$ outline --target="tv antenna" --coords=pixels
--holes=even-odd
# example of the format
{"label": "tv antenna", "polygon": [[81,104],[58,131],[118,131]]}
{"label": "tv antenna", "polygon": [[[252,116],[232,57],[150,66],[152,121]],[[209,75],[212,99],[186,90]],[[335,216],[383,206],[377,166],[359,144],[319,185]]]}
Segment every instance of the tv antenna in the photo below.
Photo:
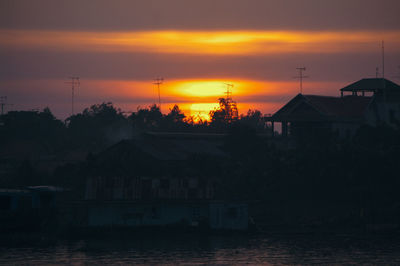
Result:
{"label": "tv antenna", "polygon": [[75,86],[80,87],[80,79],[81,78],[72,76],[68,78],[72,80],[64,83],[71,84],[72,95],[71,100],[71,115],[74,115],[74,108]]}
{"label": "tv antenna", "polygon": [[164,79],[161,77],[159,77],[153,80],[156,81],[153,84],[157,85],[158,93],[158,97],[159,107],[161,110],[161,102],[160,89],[160,85],[163,84]]}
{"label": "tv antenna", "polygon": [[7,96],[0,96],[0,101],[1,111],[1,115],[4,115],[4,107],[8,105],[12,106],[11,105],[13,104],[8,104],[7,101]]}
{"label": "tv antenna", "polygon": [[385,63],[384,48],[384,42],[382,39],[382,77],[384,80],[385,76]]}
{"label": "tv antenna", "polygon": [[232,99],[232,92],[231,90],[234,86],[234,84],[227,83],[223,83],[227,86],[227,89],[225,93],[226,94],[226,98],[228,101]]}
{"label": "tv antenna", "polygon": [[306,67],[297,67],[299,68],[295,68],[298,70],[299,74],[300,75],[293,78],[299,79],[300,85],[299,83],[300,88],[298,89],[300,89],[300,93],[302,93],[303,89],[303,78],[309,78],[309,76],[307,76],[303,75],[303,71],[306,71]]}
{"label": "tv antenna", "polygon": [[232,93],[231,89],[232,89],[234,85],[229,83],[223,83],[226,85],[227,89],[225,93],[226,95],[226,101],[225,112],[226,110],[225,118],[229,123],[232,122],[233,119],[237,119],[238,117],[238,111],[236,103],[232,99]]}
{"label": "tv antenna", "polygon": [[376,67],[376,78],[380,77],[379,76],[379,67]]}

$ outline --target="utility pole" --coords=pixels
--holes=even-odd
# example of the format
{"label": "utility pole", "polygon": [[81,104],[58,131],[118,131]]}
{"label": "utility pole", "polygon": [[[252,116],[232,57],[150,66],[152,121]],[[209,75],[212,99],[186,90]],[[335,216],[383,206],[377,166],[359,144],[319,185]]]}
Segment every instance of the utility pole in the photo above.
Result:
{"label": "utility pole", "polygon": [[303,71],[306,71],[306,67],[297,67],[299,68],[295,68],[299,71],[299,76],[294,77],[294,78],[299,79],[300,83],[299,86],[300,84],[300,93],[304,92],[303,91],[303,78],[307,78],[310,76],[307,76],[303,75]]}
{"label": "utility pole", "polygon": [[160,89],[160,85],[163,84],[164,79],[161,77],[159,77],[153,80],[156,81],[153,84],[157,85],[158,93],[158,97],[159,107],[161,111],[161,104]]}
{"label": "utility pole", "polygon": [[72,95],[71,96],[71,115],[74,115],[74,107],[75,87],[76,85],[79,89],[80,83],[80,79],[81,78],[72,76],[68,78],[72,80],[64,83],[71,84]]}
{"label": "utility pole", "polygon": [[11,105],[13,104],[8,104],[7,101],[7,96],[0,96],[0,101],[1,111],[1,115],[4,115],[4,107],[8,105],[12,106]]}

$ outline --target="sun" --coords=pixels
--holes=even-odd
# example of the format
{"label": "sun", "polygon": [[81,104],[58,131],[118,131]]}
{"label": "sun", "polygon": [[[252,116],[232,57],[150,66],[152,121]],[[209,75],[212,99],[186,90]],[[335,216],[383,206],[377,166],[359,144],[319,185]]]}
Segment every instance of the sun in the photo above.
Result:
{"label": "sun", "polygon": [[211,120],[210,115],[209,116],[210,111],[217,109],[219,106],[219,104],[217,103],[195,103],[190,105],[190,116],[192,116],[195,122],[205,121],[209,121]]}
{"label": "sun", "polygon": [[226,86],[223,81],[184,81],[180,82],[173,86],[174,90],[178,93],[185,96],[190,97],[223,97],[224,93],[226,89]]}

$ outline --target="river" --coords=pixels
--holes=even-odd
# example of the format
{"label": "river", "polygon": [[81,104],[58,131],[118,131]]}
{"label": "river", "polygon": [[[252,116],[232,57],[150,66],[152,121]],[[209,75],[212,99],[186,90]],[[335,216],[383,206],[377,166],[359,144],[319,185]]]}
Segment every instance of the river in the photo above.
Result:
{"label": "river", "polygon": [[109,237],[100,237],[87,239],[59,240],[53,243],[43,243],[39,242],[9,247],[4,246],[0,248],[0,265],[101,265],[108,264],[127,265],[131,264],[142,265],[154,265],[158,264],[169,265],[199,265],[203,264],[220,265],[242,265],[246,264],[257,265],[288,265],[299,264],[303,265],[318,264],[341,265],[345,264],[390,265],[400,265],[400,238],[392,235],[320,235],[298,234],[250,235],[211,235],[189,234],[180,235],[168,234],[159,235],[155,234],[138,235],[131,234]]}

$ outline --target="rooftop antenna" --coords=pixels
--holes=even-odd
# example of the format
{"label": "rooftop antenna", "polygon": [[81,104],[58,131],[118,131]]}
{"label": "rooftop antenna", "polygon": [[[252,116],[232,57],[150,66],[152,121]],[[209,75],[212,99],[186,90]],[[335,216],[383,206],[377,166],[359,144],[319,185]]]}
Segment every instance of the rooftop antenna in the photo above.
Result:
{"label": "rooftop antenna", "polygon": [[74,115],[74,108],[75,86],[79,87],[80,85],[80,78],[75,76],[76,77],[72,76],[67,79],[71,79],[71,81],[64,83],[71,84],[72,95],[71,96],[71,115]]}
{"label": "rooftop antenna", "polygon": [[376,78],[380,77],[379,76],[379,67],[376,67]]}
{"label": "rooftop antenna", "polygon": [[227,91],[225,92],[226,96],[226,98],[228,101],[232,99],[231,96],[232,96],[232,92],[231,89],[232,89],[234,85],[233,84],[225,83],[224,83],[227,87]]}
{"label": "rooftop antenna", "polygon": [[1,115],[4,115],[4,108],[6,105],[10,105],[10,106],[13,104],[8,104],[7,101],[7,96],[0,96],[0,101],[1,111]]}
{"label": "rooftop antenna", "polygon": [[381,44],[382,50],[382,74],[383,96],[383,100],[385,104],[385,109],[387,109],[386,101],[387,101],[386,83],[385,80],[385,66],[384,45],[384,41],[383,39]]}
{"label": "rooftop antenna", "polygon": [[382,77],[384,80],[385,76],[385,64],[384,49],[384,42],[382,39]]}
{"label": "rooftop antenna", "polygon": [[161,103],[160,90],[160,86],[163,82],[165,80],[161,77],[159,77],[153,80],[156,81],[153,84],[157,85],[158,93],[158,95],[159,107],[161,111]]}
{"label": "rooftop antenna", "polygon": [[302,93],[303,89],[302,82],[303,84],[303,78],[309,78],[309,76],[307,76],[303,75],[303,71],[306,71],[306,67],[297,67],[299,68],[295,68],[299,71],[299,76],[294,77],[294,78],[299,79],[300,85],[300,93]]}
{"label": "rooftop antenna", "polygon": [[236,103],[232,99],[232,93],[231,89],[232,89],[234,85],[229,83],[224,83],[227,87],[227,89],[225,93],[226,95],[226,101],[225,112],[226,110],[225,118],[228,122],[232,122],[233,120],[238,118],[238,111]]}

